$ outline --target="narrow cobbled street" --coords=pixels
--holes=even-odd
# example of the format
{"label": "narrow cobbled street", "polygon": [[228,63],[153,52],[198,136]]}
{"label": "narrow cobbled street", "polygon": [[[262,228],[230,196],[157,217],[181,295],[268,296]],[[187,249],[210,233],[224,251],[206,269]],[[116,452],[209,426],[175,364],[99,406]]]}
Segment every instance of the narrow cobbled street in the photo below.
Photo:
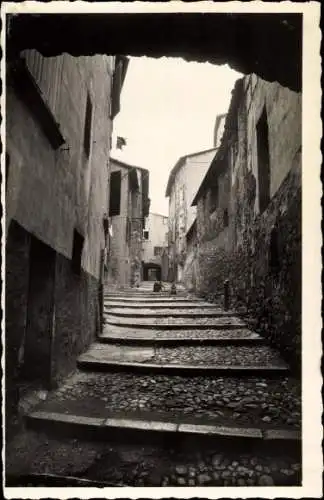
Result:
{"label": "narrow cobbled street", "polygon": [[67,478],[64,484],[83,484],[146,486],[243,486],[299,485],[301,481],[300,443],[300,385],[292,376],[287,365],[260,335],[248,329],[243,318],[180,290],[172,297],[168,289],[154,294],[151,283],[145,282],[137,289],[105,291],[103,333],[78,360],[78,369],[44,401],[27,412],[25,419],[27,430],[14,438],[7,453],[7,477],[20,477],[31,484],[37,479],[39,485],[43,474],[57,482],[57,476]]}

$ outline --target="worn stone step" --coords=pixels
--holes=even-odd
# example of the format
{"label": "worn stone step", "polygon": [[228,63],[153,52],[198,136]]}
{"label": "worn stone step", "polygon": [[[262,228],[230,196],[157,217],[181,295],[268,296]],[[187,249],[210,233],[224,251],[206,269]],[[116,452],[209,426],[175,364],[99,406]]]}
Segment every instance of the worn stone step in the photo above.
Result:
{"label": "worn stone step", "polygon": [[[301,456],[299,446],[286,448],[257,446],[257,440],[248,440],[249,446],[246,446],[246,440],[238,444],[232,441],[230,446],[220,448],[218,439],[215,447],[208,439],[199,439],[199,448],[194,446],[198,442],[183,441],[180,447],[176,443],[167,441],[168,447],[163,444],[144,443],[137,444],[121,442],[94,439],[90,440],[81,435],[77,441],[73,438],[61,435],[54,435],[53,429],[48,432],[37,432],[27,429],[23,435],[18,435],[7,451],[6,470],[7,486],[28,486],[28,482],[35,486],[149,486],[251,486],[255,485],[296,486],[301,485]],[[174,490],[164,490],[168,496],[174,496]]]}
{"label": "worn stone step", "polygon": [[253,346],[267,344],[266,339],[255,333],[247,329],[219,330],[167,330],[129,329],[122,327],[106,325],[98,340],[103,343],[111,343],[127,345],[159,346],[171,346],[178,347],[182,345],[248,345]]}
{"label": "worn stone step", "polygon": [[79,357],[77,363],[79,368],[86,370],[113,371],[125,371],[145,373],[166,373],[183,374],[189,376],[222,374],[229,375],[238,374],[242,376],[266,374],[268,376],[279,376],[288,371],[288,367],[272,349],[266,346],[259,346],[252,349],[245,346],[223,346],[193,347],[183,346],[176,348],[158,347],[140,347],[116,345],[105,345],[101,343],[94,343],[84,354]]}
{"label": "worn stone step", "polygon": [[151,375],[120,373],[103,373],[77,371],[67,379],[61,387],[49,394],[47,400],[39,403],[34,409],[38,411],[81,416],[86,424],[91,416],[102,419],[114,418],[162,421],[176,423],[198,424],[237,427],[259,428],[263,430],[300,430],[300,384],[295,379],[284,376],[279,380],[262,377],[247,377],[243,379],[237,376],[225,377],[220,376],[188,378],[181,376]]}
{"label": "worn stone step", "polygon": [[104,303],[105,309],[117,307],[118,308],[126,308],[135,311],[144,307],[146,308],[163,309],[179,309],[177,308],[186,309],[201,309],[201,308],[214,310],[213,309],[217,308],[215,305],[207,302],[183,300],[173,301],[164,301],[160,300],[152,301],[133,301],[111,300],[107,301],[107,299]]}
{"label": "worn stone step", "polygon": [[173,441],[184,442],[188,444],[188,440],[194,438],[193,442],[208,440],[210,445],[212,441],[220,443],[224,441],[256,441],[259,446],[262,442],[268,447],[275,443],[299,445],[301,438],[300,432],[296,430],[276,429],[263,430],[262,428],[218,425],[199,423],[188,423],[180,420],[172,421],[121,417],[112,415],[106,418],[42,411],[35,411],[25,417],[29,428],[51,432],[66,434],[70,437],[76,437],[115,441],[128,443],[133,442],[152,443],[161,441],[165,442],[169,437]]}
{"label": "worn stone step", "polygon": [[130,328],[162,329],[170,330],[173,329],[222,329],[236,329],[240,327],[245,327],[244,321],[237,317],[229,316],[231,317],[223,317],[211,318],[207,317],[199,318],[180,318],[167,316],[154,318],[127,318],[119,317],[108,314],[106,314],[104,318],[104,324],[111,325],[122,326]]}
{"label": "worn stone step", "polygon": [[72,476],[68,476],[60,474],[51,474],[44,472],[40,473],[35,473],[6,475],[6,479],[5,483],[7,487],[83,487],[99,488],[106,487],[115,487],[120,484],[113,482],[109,482],[102,479],[99,481],[83,478]]}
{"label": "worn stone step", "polygon": [[173,308],[169,308],[162,310],[155,309],[154,307],[148,308],[145,303],[145,307],[136,310],[126,307],[112,307],[104,309],[105,317],[113,316],[129,318],[147,318],[166,317],[164,316],[175,318],[207,318],[228,317],[232,317],[236,314],[232,311],[225,311],[220,308],[205,308],[204,306],[194,309]]}
{"label": "worn stone step", "polygon": [[195,297],[181,296],[159,295],[148,295],[144,296],[136,295],[131,296],[131,295],[127,296],[122,294],[118,295],[106,294],[104,296],[104,300],[107,301],[129,302],[134,303],[140,302],[169,303],[185,302],[186,303],[198,303],[202,302],[200,298]]}
{"label": "worn stone step", "polygon": [[106,290],[108,291],[104,291],[104,296],[119,297],[175,297],[180,297],[187,296],[190,294],[184,290],[177,291],[176,295],[171,295],[170,291],[166,290],[161,292],[153,292],[153,290],[140,290],[110,291]]}

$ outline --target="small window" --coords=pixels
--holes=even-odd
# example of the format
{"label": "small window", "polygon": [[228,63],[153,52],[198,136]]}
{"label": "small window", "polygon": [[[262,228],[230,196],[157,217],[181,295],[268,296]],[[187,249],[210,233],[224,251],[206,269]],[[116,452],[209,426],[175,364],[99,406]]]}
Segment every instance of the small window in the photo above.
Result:
{"label": "small window", "polygon": [[91,138],[92,115],[92,105],[91,100],[89,94],[87,96],[86,113],[85,118],[84,139],[84,150],[87,157],[88,159],[90,154]]}
{"label": "small window", "polygon": [[228,227],[229,223],[229,220],[228,211],[229,210],[225,209],[223,215],[223,223],[224,227]]}
{"label": "small window", "polygon": [[120,215],[121,192],[121,171],[115,171],[117,172],[112,172],[110,176],[110,189],[109,210],[109,216],[115,216]]}
{"label": "small window", "polygon": [[73,240],[72,259],[72,268],[75,273],[79,275],[81,271],[81,266],[82,254],[84,242],[84,237],[76,230],[74,230]]}
{"label": "small window", "polygon": [[149,231],[145,230],[143,232],[143,238],[146,240],[150,239],[149,238]]}
{"label": "small window", "polygon": [[127,216],[126,227],[126,242],[129,242],[131,239],[131,222],[129,218]]}
{"label": "small window", "polygon": [[161,255],[162,251],[162,247],[157,246],[155,247],[154,248],[154,256],[157,256]]}

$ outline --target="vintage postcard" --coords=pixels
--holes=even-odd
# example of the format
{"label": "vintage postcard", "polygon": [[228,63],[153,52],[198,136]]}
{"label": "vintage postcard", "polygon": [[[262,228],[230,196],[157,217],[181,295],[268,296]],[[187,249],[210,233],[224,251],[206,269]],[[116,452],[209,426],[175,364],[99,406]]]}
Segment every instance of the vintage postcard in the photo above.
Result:
{"label": "vintage postcard", "polygon": [[36,2],[2,2],[2,127],[2,296],[4,484],[5,498],[276,498],[322,498],[321,307],[321,115],[320,2]]}

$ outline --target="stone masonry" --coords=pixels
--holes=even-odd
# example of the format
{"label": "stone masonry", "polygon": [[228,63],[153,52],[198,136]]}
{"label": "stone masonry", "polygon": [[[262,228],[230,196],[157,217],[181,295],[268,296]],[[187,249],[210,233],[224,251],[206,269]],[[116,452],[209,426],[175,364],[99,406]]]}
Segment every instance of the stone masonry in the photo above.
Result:
{"label": "stone masonry", "polygon": [[[224,290],[224,281],[229,279],[231,306],[247,312],[253,322],[254,327],[268,337],[287,357],[295,366],[299,366],[301,347],[301,96],[275,83],[268,83],[252,74],[239,81],[235,88],[220,150],[225,160],[216,155],[209,172],[208,185],[212,186],[215,179],[219,187],[215,190],[201,186],[196,197],[197,211],[197,237],[198,241],[197,260],[199,272],[196,288],[197,292],[214,300],[220,299]],[[262,159],[258,154],[257,131],[264,111],[267,116],[269,179],[266,179],[265,168],[260,170]],[[260,210],[262,183],[268,182],[268,203]]]}

